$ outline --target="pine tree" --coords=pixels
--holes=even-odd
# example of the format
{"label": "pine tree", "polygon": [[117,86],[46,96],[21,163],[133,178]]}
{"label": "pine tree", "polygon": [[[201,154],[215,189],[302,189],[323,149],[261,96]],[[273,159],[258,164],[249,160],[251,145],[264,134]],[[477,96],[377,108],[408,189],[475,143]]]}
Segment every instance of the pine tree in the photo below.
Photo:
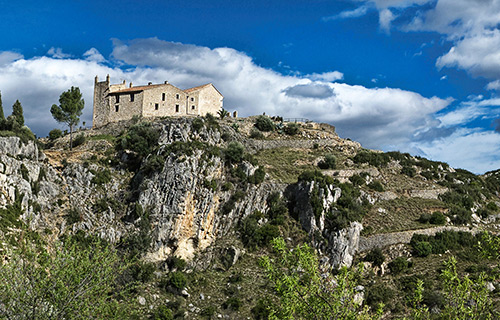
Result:
{"label": "pine tree", "polygon": [[70,130],[70,149],[72,149],[72,137],[73,129],[78,123],[84,107],[84,101],[78,87],[72,87],[68,91],[64,92],[60,95],[59,101],[60,105],[58,106],[54,104],[51,108],[51,113],[55,120],[61,123],[65,123],[69,126]]}
{"label": "pine tree", "polygon": [[15,118],[15,120],[19,125],[20,127],[24,126],[24,122],[23,109],[21,104],[18,99],[16,101],[13,106],[12,116],[16,117]]}

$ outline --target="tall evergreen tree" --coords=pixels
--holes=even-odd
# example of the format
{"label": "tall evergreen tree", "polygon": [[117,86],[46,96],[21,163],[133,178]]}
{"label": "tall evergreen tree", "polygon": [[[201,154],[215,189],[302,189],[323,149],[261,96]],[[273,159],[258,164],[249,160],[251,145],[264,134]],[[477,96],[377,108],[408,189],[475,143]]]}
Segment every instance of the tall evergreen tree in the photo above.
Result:
{"label": "tall evergreen tree", "polygon": [[68,125],[70,129],[70,148],[72,151],[72,137],[73,129],[78,123],[84,107],[84,101],[78,87],[72,87],[68,91],[64,92],[60,95],[59,101],[60,105],[58,106],[54,104],[51,108],[51,113],[54,118],[57,122],[64,123]]}
{"label": "tall evergreen tree", "polygon": [[15,118],[15,120],[21,127],[24,126],[24,122],[23,109],[21,103],[17,99],[13,106],[12,116],[16,117]]}
{"label": "tall evergreen tree", "polygon": [[1,91],[0,94],[0,126],[4,120],[5,122],[5,117],[3,109],[1,94]]}

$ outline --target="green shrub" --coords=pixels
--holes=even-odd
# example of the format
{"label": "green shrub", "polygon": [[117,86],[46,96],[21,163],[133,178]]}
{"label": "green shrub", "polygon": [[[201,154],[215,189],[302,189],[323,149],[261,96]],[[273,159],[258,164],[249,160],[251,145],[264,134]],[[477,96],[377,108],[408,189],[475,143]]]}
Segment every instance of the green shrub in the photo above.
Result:
{"label": "green shrub", "polygon": [[388,266],[391,271],[391,273],[396,274],[398,274],[404,271],[409,267],[409,263],[407,259],[403,257],[398,257],[389,263]]}
{"label": "green shrub", "polygon": [[29,182],[30,178],[29,180],[29,171],[26,166],[22,163],[21,162],[20,170],[19,168],[22,178],[23,176],[23,179]]}
{"label": "green shrub", "polygon": [[78,135],[73,139],[73,147],[77,147],[85,143],[86,139],[85,135],[83,133]]}
{"label": "green shrub", "polygon": [[231,139],[231,135],[227,132],[223,132],[221,135],[221,139],[224,141],[229,141]]}
{"label": "green shrub", "polygon": [[163,305],[159,305],[154,311],[150,318],[153,320],[173,320],[174,318],[172,312],[167,306]]}
{"label": "green shrub", "polygon": [[416,175],[416,171],[413,167],[409,166],[403,166],[403,168],[401,170],[401,174],[402,174],[406,175],[410,177],[414,177]]}
{"label": "green shrub", "polygon": [[380,182],[380,181],[375,180],[368,184],[368,186],[369,188],[375,191],[382,192],[385,190]]}
{"label": "green shrub", "polygon": [[393,299],[394,295],[394,291],[390,288],[383,284],[376,284],[368,288],[366,298],[366,303],[372,307],[375,308],[379,303],[383,303],[386,305]]}
{"label": "green shrub", "polygon": [[154,271],[156,270],[156,266],[152,263],[142,262],[140,261],[136,261],[130,265],[128,271],[135,281],[139,281],[140,282],[145,283],[149,281],[153,278]]}
{"label": "green shrub", "polygon": [[354,176],[349,177],[349,181],[355,186],[365,185],[365,179],[359,175],[357,174],[352,175]]}
{"label": "green shrub", "polygon": [[170,285],[175,288],[179,289],[183,289],[186,285],[187,284],[187,280],[184,274],[184,273],[177,271],[171,273],[169,279],[169,285]]}
{"label": "green shrub", "polygon": [[74,208],[73,208],[69,210],[67,215],[65,215],[65,218],[68,224],[71,225],[78,222],[82,221],[82,217],[80,213]]}
{"label": "green shrub", "polygon": [[453,222],[456,224],[461,224],[463,225],[471,223],[472,219],[472,215],[471,211],[461,207],[456,206],[452,206],[450,210],[450,214],[453,218]]}
{"label": "green shrub", "polygon": [[496,211],[498,210],[498,207],[495,202],[489,202],[486,206],[487,209],[495,212]]}
{"label": "green shrub", "polygon": [[361,151],[357,153],[355,157],[352,160],[356,163],[367,163],[373,166],[378,167],[383,167],[389,162],[390,158],[387,154],[369,151],[365,150],[361,150]]}
{"label": "green shrub", "polygon": [[102,185],[107,183],[111,181],[111,173],[108,169],[104,169],[104,170],[93,172],[94,173],[94,177],[91,179],[91,183],[98,185]]}
{"label": "green shrub", "polygon": [[252,129],[250,132],[250,133],[249,137],[253,139],[257,139],[261,140],[265,138],[264,134],[260,131],[255,129]]}
{"label": "green shrub", "polygon": [[374,249],[373,249],[366,255],[364,260],[367,261],[371,262],[376,266],[381,266],[385,260],[385,257],[380,248],[376,248]]}
{"label": "green shrub", "polygon": [[221,190],[224,191],[229,191],[233,189],[233,184],[230,182],[226,182],[222,185]]}
{"label": "green shrub", "polygon": [[198,132],[199,132],[202,127],[203,129],[204,124],[203,120],[201,118],[197,117],[198,118],[193,119],[192,123],[192,127],[193,131]]}
{"label": "green shrub", "polygon": [[259,299],[256,305],[251,309],[251,313],[252,313],[254,319],[259,320],[265,320],[269,319],[270,313],[268,306],[271,305],[269,301],[263,299]]}
{"label": "green shrub", "polygon": [[240,308],[242,304],[241,300],[239,298],[235,297],[231,297],[225,301],[222,306],[223,306],[224,309],[230,309],[236,311],[238,311]]}
{"label": "green shrub", "polygon": [[295,135],[299,132],[300,128],[298,124],[294,123],[288,123],[283,129],[284,132],[288,135]]}
{"label": "green shrub", "polygon": [[215,192],[217,189],[217,180],[213,179],[213,180],[204,179],[203,184],[204,187]]}
{"label": "green shrub", "polygon": [[439,292],[436,291],[424,290],[423,295],[423,303],[429,307],[429,308],[433,308],[436,307],[440,309],[445,305],[445,299],[443,295]]}
{"label": "green shrub", "polygon": [[446,222],[446,218],[442,212],[436,211],[437,212],[433,212],[433,213],[430,217],[429,222],[434,225],[444,225]]}
{"label": "green shrub", "polygon": [[431,216],[431,215],[427,213],[423,213],[423,215],[422,213],[418,220],[421,223],[426,224],[430,222]]}
{"label": "green shrub", "polygon": [[50,131],[48,136],[51,141],[55,140],[61,137],[62,137],[63,133],[60,129],[54,129]]}
{"label": "green shrub", "polygon": [[327,154],[324,159],[318,162],[318,167],[321,169],[335,169],[336,167],[336,160],[335,156],[331,154]]}
{"label": "green shrub", "polygon": [[166,262],[170,270],[174,270],[180,271],[184,270],[186,266],[186,262],[184,259],[174,256],[170,257],[169,257]]}
{"label": "green shrub", "polygon": [[208,317],[206,318],[211,319],[215,314],[217,310],[215,306],[208,306],[202,310],[200,314],[204,317]]}
{"label": "green shrub", "polygon": [[432,246],[429,242],[425,241],[420,241],[422,242],[417,242],[413,248],[414,250],[414,254],[419,257],[425,257],[429,256],[432,252]]}
{"label": "green shrub", "polygon": [[261,115],[262,116],[258,116],[255,121],[254,126],[261,131],[267,132],[272,131],[273,131],[275,127],[273,121],[268,117]]}
{"label": "green shrub", "polygon": [[151,153],[152,151],[157,145],[160,134],[158,130],[152,127],[150,123],[144,122],[143,123],[137,124],[129,128],[125,134],[120,137],[117,141],[117,148],[121,150],[130,150],[136,152],[139,156],[144,157]]}
{"label": "green shrub", "polygon": [[248,177],[248,182],[254,184],[259,184],[263,182],[265,178],[265,171],[263,167],[259,166],[255,171],[254,174]]}
{"label": "green shrub", "polygon": [[238,163],[242,161],[244,153],[245,150],[243,145],[239,142],[233,141],[234,142],[230,142],[224,152],[226,158],[229,162],[234,163]]}

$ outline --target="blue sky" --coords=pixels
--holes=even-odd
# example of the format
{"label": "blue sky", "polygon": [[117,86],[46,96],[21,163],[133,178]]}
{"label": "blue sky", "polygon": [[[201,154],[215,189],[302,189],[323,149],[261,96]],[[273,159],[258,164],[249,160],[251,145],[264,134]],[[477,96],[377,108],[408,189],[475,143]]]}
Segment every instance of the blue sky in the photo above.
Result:
{"label": "blue sky", "polygon": [[500,114],[500,30],[500,0],[391,0],[185,1],[1,1],[0,86],[6,115],[17,98],[23,104],[27,124],[41,137],[54,127],[65,128],[51,119],[49,109],[62,92],[73,86],[79,86],[87,103],[82,119],[88,126],[91,122],[94,75],[103,78],[110,73],[112,82],[131,81],[138,84],[168,80],[182,89],[212,81],[225,97],[225,108],[243,115],[266,113],[292,117],[303,117],[335,125],[340,136],[360,141],[364,147],[385,150],[399,150],[441,161],[479,173],[500,168],[500,133],[495,130]]}

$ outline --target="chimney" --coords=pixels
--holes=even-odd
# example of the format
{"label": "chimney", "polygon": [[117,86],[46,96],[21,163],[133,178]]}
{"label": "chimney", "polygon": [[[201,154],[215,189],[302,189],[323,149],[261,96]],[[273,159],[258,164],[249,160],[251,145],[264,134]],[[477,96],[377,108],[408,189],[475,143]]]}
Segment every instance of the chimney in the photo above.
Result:
{"label": "chimney", "polygon": [[126,80],[123,80],[123,85],[125,85],[126,84]]}
{"label": "chimney", "polygon": [[164,84],[168,84],[169,83],[166,79],[164,82]]}
{"label": "chimney", "polygon": [[97,84],[99,79],[98,78],[97,74],[95,77],[95,84]]}
{"label": "chimney", "polygon": [[109,83],[110,81],[110,77],[108,73],[106,77],[106,82]]}
{"label": "chimney", "polygon": [[152,85],[152,82],[148,82],[148,85]]}
{"label": "chimney", "polygon": [[133,84],[134,83],[130,82],[129,88],[132,88]]}

